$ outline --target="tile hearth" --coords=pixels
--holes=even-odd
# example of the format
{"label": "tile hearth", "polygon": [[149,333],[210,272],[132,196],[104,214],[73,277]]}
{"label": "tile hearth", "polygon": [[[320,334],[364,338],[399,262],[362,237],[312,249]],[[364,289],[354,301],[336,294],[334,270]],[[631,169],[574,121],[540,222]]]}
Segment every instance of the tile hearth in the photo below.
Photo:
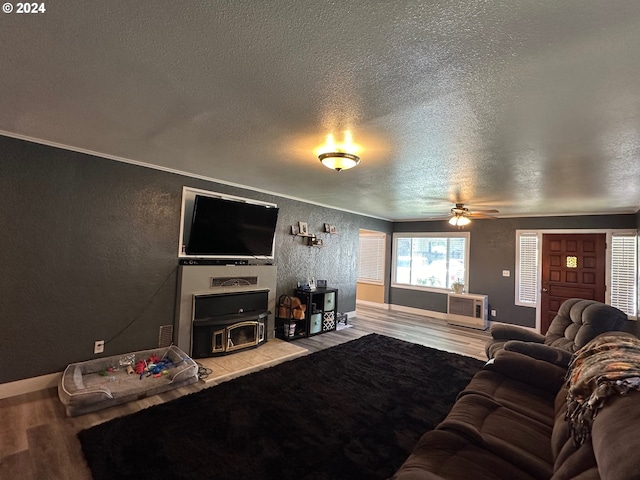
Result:
{"label": "tile hearth", "polygon": [[307,349],[285,341],[275,338],[269,340],[260,347],[246,350],[223,356],[193,359],[201,365],[211,370],[210,374],[201,380],[206,383],[206,387],[213,386],[240,376],[255,372],[310,353]]}

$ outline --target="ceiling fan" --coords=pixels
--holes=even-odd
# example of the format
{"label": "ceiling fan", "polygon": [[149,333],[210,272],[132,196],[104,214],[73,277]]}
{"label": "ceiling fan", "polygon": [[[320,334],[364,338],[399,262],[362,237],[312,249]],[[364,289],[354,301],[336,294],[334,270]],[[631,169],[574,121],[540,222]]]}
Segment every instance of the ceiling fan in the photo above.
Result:
{"label": "ceiling fan", "polygon": [[499,213],[499,211],[495,209],[479,210],[474,210],[472,211],[462,203],[456,203],[455,207],[451,208],[448,221],[452,225],[460,227],[468,224],[471,222],[471,218],[485,218],[494,219],[495,214]]}

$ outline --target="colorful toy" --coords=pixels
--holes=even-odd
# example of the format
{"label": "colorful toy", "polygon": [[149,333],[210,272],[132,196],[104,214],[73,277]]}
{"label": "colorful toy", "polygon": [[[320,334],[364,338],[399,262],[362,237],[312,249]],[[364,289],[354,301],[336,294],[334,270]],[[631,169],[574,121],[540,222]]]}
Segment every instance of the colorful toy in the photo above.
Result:
{"label": "colorful toy", "polygon": [[147,377],[150,376],[157,378],[168,374],[168,369],[173,366],[175,366],[171,360],[167,359],[161,359],[156,355],[152,355],[148,360],[141,360],[135,364],[135,372],[140,375],[140,380],[147,372]]}
{"label": "colorful toy", "polygon": [[141,375],[142,378],[142,375],[146,369],[147,368],[147,364],[145,360],[139,360],[141,361],[137,362],[134,369],[136,373]]}

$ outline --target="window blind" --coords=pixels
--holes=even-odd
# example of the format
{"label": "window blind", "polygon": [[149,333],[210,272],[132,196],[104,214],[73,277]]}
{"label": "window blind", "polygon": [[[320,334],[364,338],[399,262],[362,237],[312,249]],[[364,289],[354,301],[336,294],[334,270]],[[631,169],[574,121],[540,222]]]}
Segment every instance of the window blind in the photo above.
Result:
{"label": "window blind", "polygon": [[628,315],[633,317],[637,316],[637,275],[636,271],[637,261],[637,237],[633,234],[613,234],[611,240],[611,282],[610,301],[611,305],[623,311]]}
{"label": "window blind", "polygon": [[517,304],[524,305],[536,305],[538,296],[538,247],[539,239],[537,233],[521,233],[518,237],[518,269],[517,280],[518,284],[516,289],[517,297]]}
{"label": "window blind", "polygon": [[380,283],[384,283],[385,236],[384,234],[361,234],[359,239],[358,281]]}

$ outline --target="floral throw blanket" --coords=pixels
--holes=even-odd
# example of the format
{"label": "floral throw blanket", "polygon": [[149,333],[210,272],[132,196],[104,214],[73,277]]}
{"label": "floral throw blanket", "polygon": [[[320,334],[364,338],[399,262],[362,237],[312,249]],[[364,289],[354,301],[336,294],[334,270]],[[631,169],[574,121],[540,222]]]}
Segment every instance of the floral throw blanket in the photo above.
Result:
{"label": "floral throw blanket", "polygon": [[568,390],[566,419],[569,423],[571,434],[576,447],[581,445],[590,438],[592,423],[598,412],[604,405],[608,397],[617,394],[625,394],[631,389],[640,390],[640,340],[631,334],[604,334],[597,337],[582,348],[576,352],[567,372],[567,384]]}

